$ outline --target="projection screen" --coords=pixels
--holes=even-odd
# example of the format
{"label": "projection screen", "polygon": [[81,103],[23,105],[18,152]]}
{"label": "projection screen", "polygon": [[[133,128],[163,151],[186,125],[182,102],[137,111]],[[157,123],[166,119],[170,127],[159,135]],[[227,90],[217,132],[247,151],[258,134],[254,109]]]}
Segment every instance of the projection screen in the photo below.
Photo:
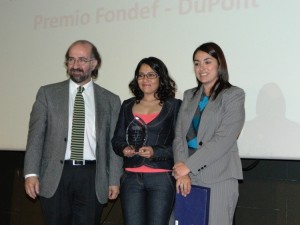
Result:
{"label": "projection screen", "polygon": [[94,43],[100,51],[103,61],[99,76],[95,82],[117,94],[124,100],[131,96],[128,85],[137,64],[143,57],[154,56],[164,61],[178,86],[177,98],[181,98],[186,89],[196,86],[196,79],[193,71],[192,56],[194,49],[204,42],[213,41],[221,46],[227,59],[231,83],[244,89],[246,93],[246,122],[239,139],[240,155],[244,158],[285,159],[300,160],[300,151],[298,141],[300,137],[300,97],[298,85],[300,81],[300,56],[300,0],[294,0],[139,0],[25,0],[0,0],[0,22],[1,26],[0,63],[2,81],[0,85],[0,100],[1,104],[0,117],[0,150],[25,150],[30,111],[39,86],[61,81],[67,79],[64,64],[64,54],[71,43],[79,39],[86,39]]}

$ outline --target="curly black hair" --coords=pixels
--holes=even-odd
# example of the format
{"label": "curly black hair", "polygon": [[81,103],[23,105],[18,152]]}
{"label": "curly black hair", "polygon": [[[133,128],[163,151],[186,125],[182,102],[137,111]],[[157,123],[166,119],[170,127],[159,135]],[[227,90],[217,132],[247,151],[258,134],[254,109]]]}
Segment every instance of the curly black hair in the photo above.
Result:
{"label": "curly black hair", "polygon": [[149,57],[147,58],[143,58],[138,64],[136,68],[135,73],[133,80],[129,83],[129,88],[133,94],[136,98],[136,102],[139,103],[142,98],[144,97],[144,93],[142,91],[139,87],[137,80],[137,77],[139,73],[140,67],[144,64],[148,65],[149,66],[159,75],[158,80],[159,78],[159,87],[155,94],[155,97],[160,100],[161,105],[162,104],[169,98],[173,98],[175,97],[175,93],[177,89],[175,81],[171,78],[168,72],[168,70],[166,66],[160,59],[153,57]]}

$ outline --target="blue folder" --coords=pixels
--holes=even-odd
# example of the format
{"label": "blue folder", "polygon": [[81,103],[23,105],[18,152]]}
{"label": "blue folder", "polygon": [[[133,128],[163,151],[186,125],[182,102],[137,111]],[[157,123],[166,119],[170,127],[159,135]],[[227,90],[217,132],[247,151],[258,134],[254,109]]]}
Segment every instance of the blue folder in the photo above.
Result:
{"label": "blue folder", "polygon": [[180,194],[176,194],[175,209],[175,225],[208,225],[209,215],[210,192],[210,188],[200,186],[192,185],[190,194],[185,197]]}

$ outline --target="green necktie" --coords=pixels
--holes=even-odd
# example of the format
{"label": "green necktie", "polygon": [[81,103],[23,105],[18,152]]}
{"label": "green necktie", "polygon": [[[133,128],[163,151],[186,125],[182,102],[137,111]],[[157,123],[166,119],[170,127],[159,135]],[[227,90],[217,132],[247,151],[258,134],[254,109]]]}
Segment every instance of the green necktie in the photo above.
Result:
{"label": "green necktie", "polygon": [[85,123],[85,110],[84,99],[82,95],[82,93],[84,90],[84,88],[80,86],[79,85],[78,90],[78,91],[75,98],[74,108],[73,117],[72,129],[71,146],[71,159],[74,160],[83,160],[84,139]]}

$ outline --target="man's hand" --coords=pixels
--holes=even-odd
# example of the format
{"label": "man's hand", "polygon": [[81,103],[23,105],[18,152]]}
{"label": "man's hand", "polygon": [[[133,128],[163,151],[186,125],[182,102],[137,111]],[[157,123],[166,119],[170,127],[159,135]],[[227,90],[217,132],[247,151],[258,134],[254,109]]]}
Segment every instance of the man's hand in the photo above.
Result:
{"label": "man's hand", "polygon": [[119,186],[109,186],[109,191],[108,198],[111,200],[113,200],[117,198],[119,194],[119,188],[120,190]]}
{"label": "man's hand", "polygon": [[27,177],[25,180],[25,190],[28,195],[33,199],[35,199],[39,193],[39,181],[37,176],[30,176],[32,177]]}

